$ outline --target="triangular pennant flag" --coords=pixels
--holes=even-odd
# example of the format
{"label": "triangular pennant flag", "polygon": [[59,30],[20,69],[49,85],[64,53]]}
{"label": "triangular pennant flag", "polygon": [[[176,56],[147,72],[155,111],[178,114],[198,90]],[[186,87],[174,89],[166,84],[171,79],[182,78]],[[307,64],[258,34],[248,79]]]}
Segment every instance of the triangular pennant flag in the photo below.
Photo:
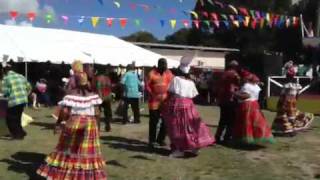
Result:
{"label": "triangular pennant flag", "polygon": [[234,15],[229,15],[230,20],[233,21],[235,20]]}
{"label": "triangular pennant flag", "polygon": [[286,22],[285,24],[287,28],[290,26],[291,22],[290,18],[288,18],[287,17]]}
{"label": "triangular pennant flag", "polygon": [[260,28],[262,29],[264,27],[265,19],[261,18],[260,21]]}
{"label": "triangular pennant flag", "polygon": [[203,22],[209,29],[210,25],[210,21],[208,20],[204,20]]}
{"label": "triangular pennant flag", "polygon": [[64,22],[65,25],[68,23],[69,17],[64,15],[62,15],[61,18]]}
{"label": "triangular pennant flag", "polygon": [[271,17],[270,20],[268,21],[268,25],[271,29],[273,26],[273,19]]}
{"label": "triangular pennant flag", "polygon": [[103,0],[98,0],[98,1],[102,6],[104,4]]}
{"label": "triangular pennant flag", "polygon": [[254,10],[250,10],[250,13],[251,17],[255,18],[255,11]]}
{"label": "triangular pennant flag", "polygon": [[234,26],[238,28],[240,27],[240,24],[238,20],[233,20],[235,21],[232,21]]}
{"label": "triangular pennant flag", "polygon": [[221,8],[224,8],[224,4],[216,0],[216,1],[213,2]]}
{"label": "triangular pennant flag", "polygon": [[148,12],[150,9],[149,5],[143,4],[138,5],[141,7],[142,7],[145,12]]}
{"label": "triangular pennant flag", "polygon": [[203,10],[202,15],[207,18],[209,17],[209,16],[208,12],[204,11]]}
{"label": "triangular pennant flag", "polygon": [[134,21],[136,26],[139,27],[141,24],[141,20],[139,19],[135,19],[135,21]]}
{"label": "triangular pennant flag", "polygon": [[223,20],[228,20],[227,16],[224,14],[219,15],[221,16]]}
{"label": "triangular pennant flag", "polygon": [[204,1],[203,0],[199,0],[202,7],[204,6]]}
{"label": "triangular pennant flag", "polygon": [[231,28],[230,27],[230,23],[227,21],[223,21],[224,24],[227,29]]}
{"label": "triangular pennant flag", "polygon": [[170,24],[172,29],[175,29],[176,25],[176,21],[177,20],[174,19],[170,20]]}
{"label": "triangular pennant flag", "polygon": [[279,15],[274,15],[273,18],[273,26],[277,26],[279,19]]}
{"label": "triangular pennant flag", "polygon": [[18,18],[19,13],[16,11],[10,11],[9,14],[12,20],[16,20],[17,16]]}
{"label": "triangular pennant flag", "polygon": [[198,19],[199,18],[198,14],[194,11],[190,11],[190,15],[191,13],[195,19]]}
{"label": "triangular pennant flag", "polygon": [[33,22],[35,20],[36,14],[35,12],[28,12],[27,15],[28,20],[31,22]]}
{"label": "triangular pennant flag", "polygon": [[200,27],[199,25],[200,21],[198,20],[193,20],[193,23],[198,30]]}
{"label": "triangular pennant flag", "polygon": [[161,27],[164,27],[165,23],[165,20],[160,20],[160,23]]}
{"label": "triangular pennant flag", "polygon": [[81,26],[84,22],[85,18],[85,16],[80,16],[82,17],[78,18],[78,22]]}
{"label": "triangular pennant flag", "polygon": [[220,22],[217,20],[215,20],[213,21],[216,27],[219,28],[220,26]]}
{"label": "triangular pennant flag", "polygon": [[268,13],[267,12],[265,18],[268,23],[270,20],[270,14]]}
{"label": "triangular pennant flag", "polygon": [[113,4],[118,8],[122,7],[121,6],[120,2],[116,1],[114,1]]}
{"label": "triangular pennant flag", "polygon": [[240,15],[238,15],[236,16],[237,20],[238,20],[242,22],[244,19],[244,17]]}
{"label": "triangular pennant flag", "polygon": [[91,21],[92,25],[94,28],[98,25],[100,18],[101,17],[91,17]]}
{"label": "triangular pennant flag", "polygon": [[208,0],[208,1],[211,5],[215,5],[214,4],[212,0]]}
{"label": "triangular pennant flag", "polygon": [[257,16],[254,16],[258,19],[262,18],[261,17],[260,11],[255,11],[255,15]]}
{"label": "triangular pennant flag", "polygon": [[244,21],[243,24],[245,27],[249,27],[250,17],[251,16],[246,16]]}
{"label": "triangular pennant flag", "polygon": [[52,22],[53,20],[53,15],[49,13],[49,15],[48,13],[45,17],[46,21],[48,24]]}
{"label": "triangular pennant flag", "polygon": [[211,13],[211,16],[213,20],[218,20],[218,16],[217,13]]}
{"label": "triangular pennant flag", "polygon": [[188,28],[190,25],[189,20],[182,20],[182,22],[185,28]]}
{"label": "triangular pennant flag", "polygon": [[239,11],[245,16],[249,16],[248,10],[245,8],[239,8]]}
{"label": "triangular pennant flag", "polygon": [[136,7],[137,5],[133,3],[129,3],[131,4],[129,5],[131,10],[136,10]]}
{"label": "triangular pennant flag", "polygon": [[234,14],[238,14],[238,10],[233,6],[229,4],[228,6],[232,11]]}
{"label": "triangular pennant flag", "polygon": [[121,28],[125,28],[125,27],[127,23],[127,18],[120,18],[120,24]]}
{"label": "triangular pennant flag", "polygon": [[114,18],[106,18],[106,23],[108,27],[112,27]]}
{"label": "triangular pennant flag", "polygon": [[264,12],[260,12],[260,18],[264,18],[265,19],[266,18],[266,14],[268,13]]}
{"label": "triangular pennant flag", "polygon": [[257,24],[257,20],[255,19],[253,19],[251,23],[251,27],[252,29],[256,29]]}
{"label": "triangular pennant flag", "polygon": [[299,25],[299,18],[297,17],[292,17],[292,22],[294,27],[300,26]]}

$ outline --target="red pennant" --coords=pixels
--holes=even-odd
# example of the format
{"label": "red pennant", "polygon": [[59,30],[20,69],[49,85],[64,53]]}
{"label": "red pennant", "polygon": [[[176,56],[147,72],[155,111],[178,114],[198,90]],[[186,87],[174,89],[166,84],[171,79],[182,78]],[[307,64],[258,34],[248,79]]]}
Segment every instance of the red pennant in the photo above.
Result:
{"label": "red pennant", "polygon": [[17,11],[11,11],[9,13],[11,18],[13,19],[11,20],[15,20],[19,14]]}
{"label": "red pennant", "polygon": [[106,18],[106,23],[108,27],[112,27],[113,23],[113,20],[115,19],[111,18]]}
{"label": "red pennant", "polygon": [[120,18],[120,25],[122,28],[126,28],[125,27],[127,23],[127,18]]}
{"label": "red pennant", "polygon": [[136,7],[137,5],[133,3],[132,4],[131,2],[130,7],[132,10],[136,10]]}
{"label": "red pennant", "polygon": [[188,28],[190,24],[189,25],[189,20],[182,20],[182,22],[185,28]]}
{"label": "red pennant", "polygon": [[199,25],[200,21],[198,20],[193,20],[193,22],[196,28],[199,29]]}
{"label": "red pennant", "polygon": [[208,12],[204,11],[202,13],[204,17],[208,18],[209,17]]}
{"label": "red pennant", "polygon": [[251,27],[254,29],[256,29],[257,24],[257,20],[255,19],[253,19],[251,23]]}
{"label": "red pennant", "polygon": [[245,16],[249,16],[248,10],[245,8],[239,8],[239,11]]}
{"label": "red pennant", "polygon": [[218,21],[218,15],[215,13],[211,13],[211,15],[212,19],[216,21],[217,19]]}
{"label": "red pennant", "polygon": [[33,22],[36,16],[36,13],[34,12],[29,12],[28,14],[27,12],[27,17],[30,22]]}

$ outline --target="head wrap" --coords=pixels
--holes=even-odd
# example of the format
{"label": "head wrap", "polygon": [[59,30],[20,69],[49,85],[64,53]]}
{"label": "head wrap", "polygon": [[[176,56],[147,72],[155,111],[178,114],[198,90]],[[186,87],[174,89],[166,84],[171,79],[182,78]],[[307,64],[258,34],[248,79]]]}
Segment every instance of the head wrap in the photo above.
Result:
{"label": "head wrap", "polygon": [[83,65],[81,61],[79,60],[75,60],[72,64],[72,69],[74,73],[79,73],[83,72]]}
{"label": "head wrap", "polygon": [[245,80],[248,80],[252,79],[252,73],[250,73],[250,72],[246,70],[242,70],[241,73],[241,78]]}
{"label": "head wrap", "polygon": [[239,66],[239,64],[236,60],[232,60],[228,65],[231,66]]}
{"label": "head wrap", "polygon": [[287,72],[286,76],[287,74],[287,77],[294,77],[296,73],[294,66],[292,66],[288,68]]}
{"label": "head wrap", "polygon": [[179,69],[183,72],[183,73],[188,74],[190,70],[190,65],[194,57],[192,56],[183,56],[180,61]]}

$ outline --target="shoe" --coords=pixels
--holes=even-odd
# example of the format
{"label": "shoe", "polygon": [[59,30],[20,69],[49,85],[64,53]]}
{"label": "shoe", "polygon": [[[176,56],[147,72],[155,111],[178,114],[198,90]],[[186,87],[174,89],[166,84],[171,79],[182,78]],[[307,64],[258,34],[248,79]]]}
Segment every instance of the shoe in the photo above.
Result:
{"label": "shoe", "polygon": [[184,157],[184,152],[176,150],[172,152],[169,156],[170,157],[175,158],[179,158]]}
{"label": "shoe", "polygon": [[162,142],[158,142],[158,145],[161,146],[166,146],[167,145],[164,141]]}
{"label": "shoe", "polygon": [[134,124],[140,124],[142,122],[138,121],[133,121]]}
{"label": "shoe", "polygon": [[149,151],[153,152],[155,150],[155,146],[154,143],[149,143],[148,146]]}
{"label": "shoe", "polygon": [[111,127],[106,126],[105,129],[106,132],[111,132]]}

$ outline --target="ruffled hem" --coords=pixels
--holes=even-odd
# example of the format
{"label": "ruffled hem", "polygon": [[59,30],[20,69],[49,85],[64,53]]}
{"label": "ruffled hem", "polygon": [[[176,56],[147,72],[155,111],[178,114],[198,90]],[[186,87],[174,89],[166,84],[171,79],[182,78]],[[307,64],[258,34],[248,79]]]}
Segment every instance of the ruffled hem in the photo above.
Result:
{"label": "ruffled hem", "polygon": [[62,168],[67,169],[81,169],[85,170],[100,169],[104,167],[105,167],[105,162],[102,158],[101,156],[87,157],[83,157],[72,155],[68,155],[61,153],[52,153],[47,156],[46,161],[48,165]]}
{"label": "ruffled hem", "polygon": [[267,143],[273,144],[275,143],[275,139],[272,137],[259,138],[247,137],[243,137],[241,138],[235,138],[235,142],[237,143],[244,144],[259,144],[264,143],[262,144]]}
{"label": "ruffled hem", "polygon": [[105,172],[102,170],[104,169],[85,170],[79,169],[67,169],[61,168],[45,165],[41,165],[37,171],[37,174],[46,178],[46,179],[53,180],[107,180],[107,178]]}
{"label": "ruffled hem", "polygon": [[76,96],[72,95],[68,95],[64,97],[63,100],[58,103],[61,106],[75,107],[80,108],[87,108],[96,105],[98,105],[102,104],[102,100],[98,95],[94,95],[86,97]]}

